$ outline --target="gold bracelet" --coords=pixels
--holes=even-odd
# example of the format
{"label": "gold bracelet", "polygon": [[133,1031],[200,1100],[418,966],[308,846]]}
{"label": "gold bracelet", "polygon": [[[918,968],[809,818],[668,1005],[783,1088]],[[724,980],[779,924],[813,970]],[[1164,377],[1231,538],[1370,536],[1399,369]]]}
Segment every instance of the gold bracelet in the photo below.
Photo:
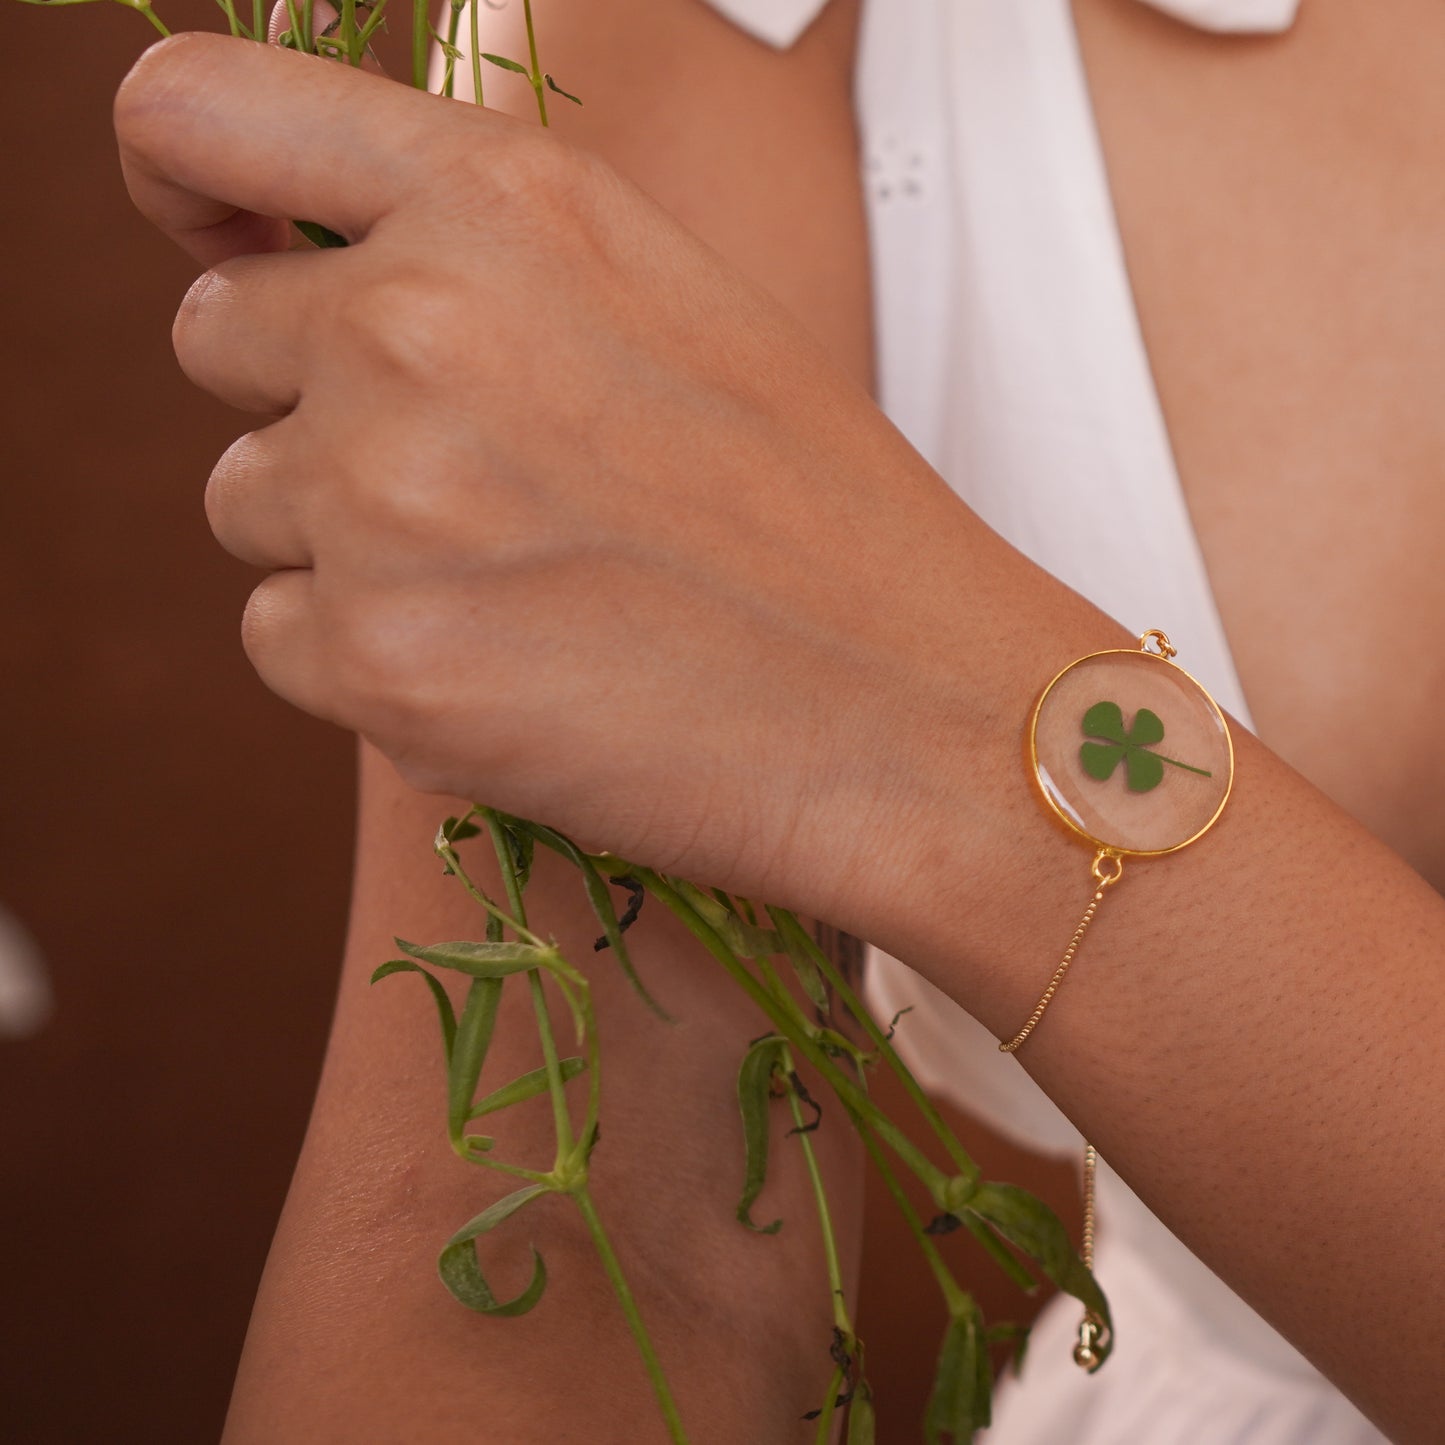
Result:
{"label": "gold bracelet", "polygon": [[[1028,756],[1041,797],[1060,822],[1094,848],[1092,897],[1052,977],[1029,1018],[1013,1038],[999,1043],[1000,1051],[1015,1052],[1037,1026],[1062,983],[1085,934],[1110,890],[1121,880],[1125,857],[1152,857],[1174,852],[1199,839],[1219,819],[1233,787],[1234,747],[1225,715],[1201,684],[1172,661],[1177,651],[1157,628],[1140,635],[1137,649],[1114,649],[1083,656],[1060,671],[1039,695],[1028,724]],[[1101,1315],[1086,1309],[1072,1358],[1092,1374],[1112,1351],[1112,1331]],[[1095,1150],[1086,1143],[1084,1157],[1084,1218],[1081,1259],[1093,1271]],[[1157,751],[1167,732],[1170,740],[1171,757]]]}

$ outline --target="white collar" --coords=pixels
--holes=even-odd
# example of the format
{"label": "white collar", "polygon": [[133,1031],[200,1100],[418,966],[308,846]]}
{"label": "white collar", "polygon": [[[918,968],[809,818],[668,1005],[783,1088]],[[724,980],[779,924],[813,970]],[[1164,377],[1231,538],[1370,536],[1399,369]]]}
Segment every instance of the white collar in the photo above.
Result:
{"label": "white collar", "polygon": [[1277,33],[1288,29],[1295,19],[1300,0],[1143,0],[1147,4],[1180,20],[1206,30],[1221,32]]}

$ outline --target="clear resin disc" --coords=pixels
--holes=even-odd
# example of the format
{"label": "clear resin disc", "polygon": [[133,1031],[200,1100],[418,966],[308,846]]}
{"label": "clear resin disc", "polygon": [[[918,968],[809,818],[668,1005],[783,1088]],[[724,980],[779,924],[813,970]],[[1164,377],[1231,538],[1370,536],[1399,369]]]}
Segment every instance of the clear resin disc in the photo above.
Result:
{"label": "clear resin disc", "polygon": [[1184,670],[1152,651],[1125,649],[1092,654],[1070,665],[1048,685],[1036,706],[1029,727],[1030,756],[1043,797],[1066,825],[1098,846],[1129,854],[1159,854],[1182,847],[1204,833],[1221,813],[1232,785],[1233,749],[1226,718],[1207,692]]}

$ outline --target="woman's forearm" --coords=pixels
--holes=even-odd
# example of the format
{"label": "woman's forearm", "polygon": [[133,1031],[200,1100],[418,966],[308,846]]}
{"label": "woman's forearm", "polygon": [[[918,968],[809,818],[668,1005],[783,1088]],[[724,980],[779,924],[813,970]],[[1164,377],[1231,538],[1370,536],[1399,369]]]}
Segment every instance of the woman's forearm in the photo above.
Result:
{"label": "woman's forearm", "polygon": [[[1238,766],[1232,798],[1217,826],[1177,855],[1127,861],[1055,998],[1017,1058],[1158,1216],[1391,1435],[1404,1443],[1439,1439],[1437,1347],[1445,1321],[1445,1052],[1445,901],[1415,871],[1242,728],[1234,727]],[[862,914],[842,920],[914,965],[1005,1040],[1029,1018],[1091,896],[1090,849],[1051,820],[1035,795],[1021,743],[1033,698],[1062,666],[1089,652],[1134,644],[1132,635],[981,530],[970,579],[972,627],[941,620],[917,651],[918,686],[893,765],[901,829],[878,854]],[[1166,616],[1139,622],[1169,629]]]}
{"label": "woman's forearm", "polygon": [[[227,1445],[281,1445],[309,1440],[520,1442],[569,1439],[666,1441],[644,1367],[573,1204],[560,1196],[541,1199],[482,1240],[481,1266],[500,1298],[517,1294],[529,1279],[534,1242],[549,1266],[548,1290],[530,1315],[499,1319],[470,1314],[444,1292],[434,1262],[448,1236],[516,1183],[458,1161],[446,1143],[444,1072],[434,1006],[419,980],[402,977],[367,987],[370,970],[394,953],[392,933],[426,942],[482,936],[483,917],[430,853],[428,840],[451,804],[410,791],[373,753],[365,763],[353,919],[336,1020],[310,1128],[259,1295],[228,1421]],[[747,1042],[768,1026],[683,930],[650,903],[628,936],[651,989],[680,1021],[671,1027],[644,1009],[609,954],[591,952],[595,926],[571,867],[539,850],[528,904],[535,927],[557,938],[593,982],[604,1071],[600,1138],[592,1160],[591,1187],[695,1443],[810,1440],[803,1413],[822,1404],[830,1372],[831,1302],[810,1188],[799,1151],[780,1139],[762,1207],[787,1221],[777,1236],[752,1235],[733,1218],[744,1170],[735,1078]],[[813,1137],[834,1193],[845,1271],[854,1274],[859,1246],[858,1157],[844,1128],[824,1126]],[[522,987],[507,987],[482,1088],[495,1087],[539,1065],[537,1031]],[[545,1096],[494,1117],[499,1156],[543,1170],[552,1165],[552,1121]],[[492,877],[481,838],[464,853],[483,885]],[[571,1044],[563,1009],[554,1006],[559,1040]]]}

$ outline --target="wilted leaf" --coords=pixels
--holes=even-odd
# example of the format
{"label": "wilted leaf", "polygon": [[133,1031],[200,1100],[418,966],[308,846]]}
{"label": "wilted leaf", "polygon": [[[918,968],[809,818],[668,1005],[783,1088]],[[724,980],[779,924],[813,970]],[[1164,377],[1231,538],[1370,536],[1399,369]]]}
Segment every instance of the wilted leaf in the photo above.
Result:
{"label": "wilted leaf", "polygon": [[501,978],[535,968],[547,966],[556,959],[556,950],[515,941],[484,942],[464,941],[445,942],[423,947],[396,937],[395,942],[404,953],[437,966],[455,970],[477,978]]}
{"label": "wilted leaf", "polygon": [[470,1221],[447,1242],[438,1259],[438,1273],[450,1293],[467,1308],[490,1316],[516,1316],[528,1312],[540,1299],[546,1286],[546,1266],[540,1254],[533,1248],[534,1269],[531,1281],[521,1294],[509,1301],[499,1302],[481,1272],[474,1241],[497,1226],[534,1198],[550,1191],[546,1185],[535,1185],[521,1189],[499,1201]]}
{"label": "wilted leaf", "polygon": [[875,1445],[875,1432],[876,1424],[871,1389],[865,1381],[860,1381],[856,1387],[849,1409],[846,1440],[846,1445]]}
{"label": "wilted leaf", "polygon": [[1049,1207],[1019,1186],[989,1181],[978,1185],[966,1207],[988,1223],[1037,1262],[1048,1279],[1104,1319],[1108,1332],[1097,1348],[1101,1358],[1107,1358],[1114,1343],[1108,1304],[1101,1290],[1075,1250],[1061,1221]]}
{"label": "wilted leaf", "polygon": [[576,96],[560,87],[549,73],[544,73],[544,80],[549,89],[580,106],[584,103]]}
{"label": "wilted leaf", "polygon": [[765,1226],[757,1225],[751,1217],[751,1208],[765,1185],[769,1154],[771,1087],[774,1070],[780,1066],[786,1040],[776,1035],[766,1035],[751,1045],[743,1059],[738,1078],[738,1096],[743,1122],[745,1146],[745,1185],[737,1210],[738,1220],[757,1233],[775,1234],[783,1225],[780,1218]]}
{"label": "wilted leaf", "polygon": [[437,1007],[444,1039],[445,1056],[449,1067],[451,1062],[457,1025],[454,1010],[449,997],[439,980],[415,963],[408,960],[392,960],[381,965],[373,973],[370,980],[372,984],[384,978],[398,973],[407,972],[418,974],[424,979],[432,993]]}
{"label": "wilted leaf", "polygon": [[941,1349],[925,1417],[925,1439],[928,1445],[940,1445],[945,1435],[954,1445],[970,1445],[976,1431],[989,1425],[992,1381],[990,1365],[981,1334],[981,1320],[975,1305],[964,1314],[950,1320]]}

